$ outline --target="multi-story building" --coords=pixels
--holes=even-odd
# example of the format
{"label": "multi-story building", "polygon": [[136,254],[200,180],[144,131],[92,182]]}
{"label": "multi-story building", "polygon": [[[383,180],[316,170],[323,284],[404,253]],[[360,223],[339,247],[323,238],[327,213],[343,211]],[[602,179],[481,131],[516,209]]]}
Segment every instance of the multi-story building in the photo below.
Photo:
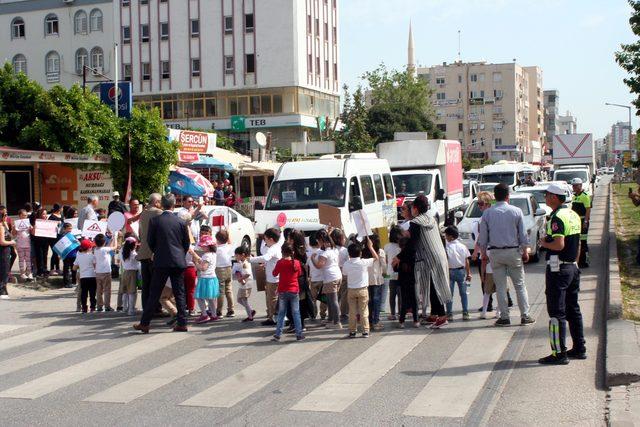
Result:
{"label": "multi-story building", "polygon": [[610,135],[610,139],[612,147],[613,152],[617,154],[625,151],[629,151],[634,148],[630,146],[629,139],[631,130],[628,122],[616,122],[612,127]]}
{"label": "multi-story building", "polygon": [[132,81],[134,103],[157,107],[168,126],[212,129],[225,131],[247,148],[258,131],[271,132],[274,145],[286,147],[292,142],[301,140],[305,131],[312,133],[324,124],[326,118],[335,119],[339,113],[339,60],[337,0],[0,0],[0,28],[8,29],[1,38],[2,58],[47,88],[58,83],[67,86],[82,82],[84,65],[90,66],[88,89],[95,90],[99,80],[114,79],[116,63],[114,43],[118,45],[119,80]]}
{"label": "multi-story building", "polygon": [[426,68],[417,68],[418,77],[426,79],[433,89],[432,99],[436,114],[437,127],[445,133],[447,139],[456,139],[462,142],[464,152],[471,158],[522,160],[527,159],[532,152],[532,140],[542,142],[544,132],[543,125],[542,74],[539,67],[522,67],[516,63],[494,64],[483,62],[455,62]]}
{"label": "multi-story building", "polygon": [[548,150],[552,150],[552,147],[554,136],[560,133],[559,130],[558,120],[559,114],[559,90],[544,90],[544,129],[546,146]]}
{"label": "multi-story building", "polygon": [[577,133],[577,121],[576,117],[572,115],[568,110],[565,115],[558,115],[558,134],[572,134]]}

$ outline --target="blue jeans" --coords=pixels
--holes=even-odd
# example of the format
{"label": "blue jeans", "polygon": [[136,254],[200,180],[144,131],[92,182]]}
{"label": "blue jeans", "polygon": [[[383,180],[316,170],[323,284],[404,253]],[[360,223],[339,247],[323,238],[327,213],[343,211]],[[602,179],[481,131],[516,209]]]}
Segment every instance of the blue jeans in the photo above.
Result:
{"label": "blue jeans", "polygon": [[453,297],[456,283],[457,283],[460,295],[462,305],[463,313],[468,313],[467,288],[465,280],[466,276],[466,271],[463,267],[459,269],[449,269],[450,281],[450,289],[452,296],[452,301],[447,303],[447,313],[448,315],[452,313]]}
{"label": "blue jeans", "polygon": [[369,299],[368,303],[369,315],[370,324],[373,325],[379,323],[381,300],[382,302],[382,290],[384,285],[380,285],[376,286],[368,286]]}
{"label": "blue jeans", "polygon": [[281,336],[284,325],[285,316],[286,316],[288,307],[292,315],[295,328],[296,336],[302,336],[302,330],[300,313],[299,302],[299,293],[283,292],[278,294],[278,306],[277,323],[275,335],[279,337]]}

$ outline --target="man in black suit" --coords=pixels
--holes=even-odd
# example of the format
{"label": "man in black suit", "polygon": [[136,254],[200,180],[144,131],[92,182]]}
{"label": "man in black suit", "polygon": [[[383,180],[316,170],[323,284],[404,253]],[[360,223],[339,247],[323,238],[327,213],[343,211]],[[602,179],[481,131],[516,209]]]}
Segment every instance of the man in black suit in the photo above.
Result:
{"label": "man in black suit", "polygon": [[185,257],[190,245],[190,239],[186,223],[172,213],[175,203],[175,197],[170,194],[162,197],[161,203],[164,212],[160,215],[150,219],[147,240],[149,246],[153,253],[153,270],[150,288],[150,293],[139,324],[134,325],[134,329],[138,330],[144,333],[148,333],[151,320],[163,289],[168,278],[170,278],[173,292],[176,301],[177,311],[177,323],[173,330],[177,332],[187,332],[186,309],[186,298],[183,277],[183,273],[187,266]]}

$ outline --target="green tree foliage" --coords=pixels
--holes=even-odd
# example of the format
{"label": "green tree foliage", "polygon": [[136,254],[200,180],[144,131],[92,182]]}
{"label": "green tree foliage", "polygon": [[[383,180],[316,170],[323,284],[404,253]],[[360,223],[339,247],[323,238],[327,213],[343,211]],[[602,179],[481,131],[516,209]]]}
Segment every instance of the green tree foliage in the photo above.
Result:
{"label": "green tree foliage", "polygon": [[333,136],[336,146],[336,153],[369,152],[374,151],[373,140],[367,130],[368,115],[365,103],[364,93],[359,85],[352,97],[349,93],[347,85],[344,85],[344,100],[343,109],[340,118],[343,125],[341,130],[334,132]]}
{"label": "green tree foliage", "polygon": [[423,79],[414,77],[406,71],[388,70],[383,63],[375,70],[365,73],[363,77],[370,88],[371,106],[368,111],[367,131],[376,143],[392,141],[394,132],[427,132],[430,138],[444,138],[443,133],[437,129],[433,121],[434,113],[431,103],[431,96],[432,92],[427,82]]}
{"label": "green tree foliage", "polygon": [[635,42],[621,45],[621,50],[615,53],[615,58],[618,64],[630,74],[622,81],[629,87],[631,93],[636,94],[637,98],[633,102],[636,109],[640,109],[640,1],[633,0],[628,1],[632,9],[632,14],[629,20],[630,26],[637,39]]}
{"label": "green tree foliage", "polygon": [[114,187],[122,192],[126,190],[128,175],[128,136],[130,132],[130,146],[132,170],[132,189],[133,197],[141,199],[146,197],[153,192],[160,192],[168,182],[170,166],[177,163],[178,144],[167,139],[167,129],[159,114],[159,109],[133,108],[131,120],[120,119],[120,124],[123,136],[112,147],[110,153],[112,157],[111,171],[114,182]]}

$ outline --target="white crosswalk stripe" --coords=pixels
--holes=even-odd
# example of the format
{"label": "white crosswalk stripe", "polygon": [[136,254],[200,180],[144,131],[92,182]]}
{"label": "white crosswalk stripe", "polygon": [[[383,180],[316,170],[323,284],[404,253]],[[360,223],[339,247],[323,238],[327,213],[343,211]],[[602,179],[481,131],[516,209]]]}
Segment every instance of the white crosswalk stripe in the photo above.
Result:
{"label": "white crosswalk stripe", "polygon": [[8,350],[17,347],[39,341],[44,339],[80,328],[80,326],[49,326],[34,331],[2,339],[0,339],[0,351]]}
{"label": "white crosswalk stripe", "polygon": [[304,342],[287,344],[284,348],[278,350],[244,369],[185,401],[179,404],[185,406],[194,406],[227,408],[232,407],[254,393],[260,390],[276,379],[290,371],[335,343],[335,340],[327,340],[328,336],[322,336],[326,340],[318,341],[309,340]]}
{"label": "white crosswalk stripe", "polygon": [[434,375],[423,389],[404,411],[404,415],[428,417],[464,418],[491,373],[494,366],[504,351],[517,328],[507,328],[502,330],[492,329],[473,330],[469,335]]}
{"label": "white crosswalk stripe", "polygon": [[222,338],[215,341],[208,347],[198,349],[187,354],[114,386],[102,392],[93,395],[85,399],[85,401],[97,402],[126,403],[130,402],[153,391],[242,349],[245,345],[255,341],[256,337],[250,333],[260,331],[256,329],[244,331],[247,335]]}
{"label": "white crosswalk stripe", "polygon": [[0,324],[0,334],[1,334],[19,329],[29,325],[13,324]]}
{"label": "white crosswalk stripe", "polygon": [[293,406],[291,410],[306,411],[342,412],[354,402],[360,398],[363,394],[428,336],[424,334],[411,334],[409,335],[392,335],[386,336],[381,339],[363,353]]}
{"label": "white crosswalk stripe", "polygon": [[33,399],[43,396],[65,387],[76,383],[150,353],[175,344],[189,337],[186,333],[167,333],[154,335],[148,338],[142,338],[137,342],[116,350],[71,366],[61,370],[10,389],[0,392],[0,397],[10,398]]}

